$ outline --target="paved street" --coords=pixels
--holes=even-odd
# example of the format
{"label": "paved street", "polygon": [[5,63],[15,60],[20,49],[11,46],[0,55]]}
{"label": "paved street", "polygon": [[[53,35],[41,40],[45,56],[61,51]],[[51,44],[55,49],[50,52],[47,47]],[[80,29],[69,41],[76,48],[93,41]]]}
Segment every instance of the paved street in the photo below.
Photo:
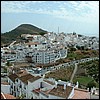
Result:
{"label": "paved street", "polygon": [[64,68],[65,68],[71,65],[75,65],[75,62],[77,64],[86,62],[91,60],[100,59],[98,57],[94,57],[92,58],[87,58],[79,60],[75,60],[67,63],[60,64],[56,66],[49,67],[41,70],[41,74],[43,75],[44,74],[48,71],[53,71],[57,69]]}
{"label": "paved street", "polygon": [[77,64],[75,62],[75,67],[73,73],[71,77],[70,82],[72,82],[75,74],[77,70]]}

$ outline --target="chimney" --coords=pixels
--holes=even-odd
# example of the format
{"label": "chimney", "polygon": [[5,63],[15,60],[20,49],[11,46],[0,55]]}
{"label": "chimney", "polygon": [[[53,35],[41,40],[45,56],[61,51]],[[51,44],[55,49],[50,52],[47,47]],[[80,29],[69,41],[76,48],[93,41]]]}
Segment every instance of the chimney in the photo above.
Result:
{"label": "chimney", "polygon": [[66,90],[66,84],[64,84],[64,90]]}
{"label": "chimney", "polygon": [[77,80],[76,85],[75,87],[78,88],[79,84]]}
{"label": "chimney", "polygon": [[57,88],[57,84],[59,83],[55,82],[55,88]]}
{"label": "chimney", "polygon": [[14,69],[13,71],[13,75],[15,73]]}
{"label": "chimney", "polygon": [[71,86],[71,83],[68,83],[67,86]]}

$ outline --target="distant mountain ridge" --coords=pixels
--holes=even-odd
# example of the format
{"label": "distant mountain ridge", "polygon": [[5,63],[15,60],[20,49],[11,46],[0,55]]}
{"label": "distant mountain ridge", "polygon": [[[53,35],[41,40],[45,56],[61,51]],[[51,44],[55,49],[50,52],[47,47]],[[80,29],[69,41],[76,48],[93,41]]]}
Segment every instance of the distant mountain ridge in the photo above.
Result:
{"label": "distant mountain ridge", "polygon": [[44,30],[33,25],[29,24],[22,24],[20,25],[16,28],[8,32],[1,34],[1,45],[6,44],[8,44],[17,39],[19,42],[21,34],[38,34],[42,32],[45,33],[46,33],[48,32]]}

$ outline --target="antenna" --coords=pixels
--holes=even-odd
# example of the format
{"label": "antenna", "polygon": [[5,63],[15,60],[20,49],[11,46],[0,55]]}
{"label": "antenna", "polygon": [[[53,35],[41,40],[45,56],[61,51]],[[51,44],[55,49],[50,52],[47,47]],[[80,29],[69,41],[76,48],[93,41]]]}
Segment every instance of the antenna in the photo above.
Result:
{"label": "antenna", "polygon": [[59,26],[58,28],[58,35],[59,33]]}

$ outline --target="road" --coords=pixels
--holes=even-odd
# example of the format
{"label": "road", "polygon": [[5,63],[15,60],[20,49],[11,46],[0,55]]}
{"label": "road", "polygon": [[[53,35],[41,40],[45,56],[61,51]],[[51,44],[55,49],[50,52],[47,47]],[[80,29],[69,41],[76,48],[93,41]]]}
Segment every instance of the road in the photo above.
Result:
{"label": "road", "polygon": [[94,57],[92,58],[86,58],[78,60],[76,60],[66,63],[60,64],[56,66],[49,67],[45,69],[42,69],[41,72],[42,75],[49,71],[49,72],[52,71],[62,68],[65,68],[71,65],[75,65],[75,62],[77,64],[82,63],[93,60],[100,59],[98,57]]}
{"label": "road", "polygon": [[74,76],[77,70],[77,64],[75,62],[75,67],[72,75],[70,81],[72,83]]}

